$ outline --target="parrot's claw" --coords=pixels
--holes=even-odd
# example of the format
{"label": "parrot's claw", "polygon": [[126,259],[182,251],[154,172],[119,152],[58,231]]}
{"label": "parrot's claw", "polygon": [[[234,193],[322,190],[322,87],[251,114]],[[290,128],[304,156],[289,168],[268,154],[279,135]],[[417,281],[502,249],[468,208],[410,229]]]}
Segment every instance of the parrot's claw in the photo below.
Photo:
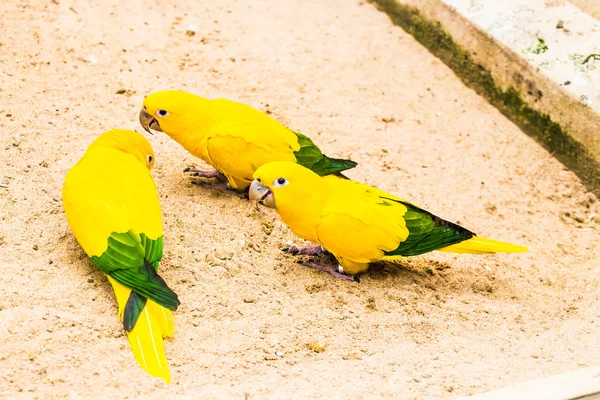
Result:
{"label": "parrot's claw", "polygon": [[241,193],[231,188],[226,177],[222,173],[217,170],[201,170],[195,167],[186,167],[183,172],[186,173],[190,173],[192,177],[196,177],[216,179],[219,182],[213,183],[204,183],[206,182],[192,180],[191,183],[200,186],[216,190],[223,193],[228,194],[232,194],[238,197],[245,199],[249,198],[247,193]]}
{"label": "parrot's claw", "polygon": [[207,183],[201,182],[191,181],[192,184],[206,188],[215,190],[228,195],[233,195],[240,198],[248,200],[249,198],[247,192],[239,192],[231,188],[228,183],[221,183],[223,182],[215,183]]}
{"label": "parrot's claw", "polygon": [[202,170],[195,167],[186,167],[183,172],[186,173],[190,173],[194,177],[211,178],[215,178],[221,182],[227,182],[227,178],[220,172],[216,170]]}
{"label": "parrot's claw", "polygon": [[353,276],[338,272],[338,266],[334,264],[327,264],[319,263],[311,261],[297,261],[302,265],[315,269],[319,271],[326,272],[330,274],[335,277],[354,282],[360,282],[358,276]]}
{"label": "parrot's claw", "polygon": [[298,247],[294,245],[290,245],[290,246],[283,248],[282,251],[294,255],[302,255],[315,256],[328,259],[332,259],[332,254],[325,250],[319,245],[304,247]]}

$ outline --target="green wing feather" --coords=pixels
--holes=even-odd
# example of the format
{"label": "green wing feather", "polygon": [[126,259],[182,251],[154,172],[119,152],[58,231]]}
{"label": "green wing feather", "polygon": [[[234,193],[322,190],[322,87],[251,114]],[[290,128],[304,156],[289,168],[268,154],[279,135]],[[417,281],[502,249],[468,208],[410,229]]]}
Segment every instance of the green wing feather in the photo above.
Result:
{"label": "green wing feather", "polygon": [[131,331],[146,303],[146,299],[150,299],[158,304],[171,310],[176,310],[180,303],[177,295],[168,287],[166,283],[157,273],[159,262],[162,258],[163,250],[162,236],[155,240],[147,238],[145,234],[139,234],[131,231],[124,233],[112,233],[108,240],[108,248],[100,257],[94,256],[90,258],[98,268],[121,284],[133,290],[125,307],[123,321],[125,330]]}
{"label": "green wing feather", "polygon": [[133,329],[147,302],[147,298],[140,295],[133,291],[131,292],[124,309],[123,322],[124,329],[129,332]]}
{"label": "green wing feather", "polygon": [[357,163],[350,160],[330,158],[324,155],[317,146],[313,143],[311,139],[300,133],[294,132],[298,138],[298,142],[301,146],[300,150],[294,152],[298,164],[299,164],[311,170],[321,176],[338,173],[345,170],[355,167]]}
{"label": "green wing feather", "polygon": [[458,243],[472,238],[476,234],[458,225],[442,219],[420,208],[409,203],[390,199],[386,200],[396,201],[406,206],[408,210],[404,216],[409,234],[406,240],[399,245],[397,249],[384,253],[389,256],[399,255],[404,256],[414,256],[432,251]]}

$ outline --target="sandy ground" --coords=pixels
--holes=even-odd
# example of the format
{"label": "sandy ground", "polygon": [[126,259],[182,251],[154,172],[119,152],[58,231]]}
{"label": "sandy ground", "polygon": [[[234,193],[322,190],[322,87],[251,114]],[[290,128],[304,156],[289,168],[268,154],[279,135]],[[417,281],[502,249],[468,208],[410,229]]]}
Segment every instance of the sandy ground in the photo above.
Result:
{"label": "sandy ground", "polygon": [[596,0],[570,0],[570,2],[597,19],[600,19],[600,3]]}
{"label": "sandy ground", "polygon": [[[462,83],[441,63],[370,4],[359,1],[178,1],[176,7],[163,2],[4,0],[0,22],[0,119],[1,123],[0,204],[0,397],[205,398],[421,398],[429,394],[444,398],[470,394],[598,363],[600,302],[599,203],[568,170]],[[165,344],[174,382],[170,385],[150,377],[136,364],[116,316],[116,301],[107,281],[86,258],[69,231],[59,196],[65,174],[99,133],[116,126],[140,130],[136,117],[144,94],[167,88],[180,88],[210,97],[228,97],[270,112],[276,119],[312,137],[331,156],[350,157],[361,164],[348,175],[402,196],[485,236],[530,246],[530,253],[482,257],[430,254],[392,264],[377,265],[356,285],[305,268],[279,250],[288,241],[302,244],[270,210],[254,211],[248,202],[218,194],[191,184],[181,171],[188,165],[203,165],[163,134],[148,136],[158,156],[154,172],[164,213],[165,253],[160,273],[183,300],[176,314],[176,336]],[[309,348],[313,342],[329,345],[319,354]],[[198,26],[195,36],[185,34],[189,24]]]}

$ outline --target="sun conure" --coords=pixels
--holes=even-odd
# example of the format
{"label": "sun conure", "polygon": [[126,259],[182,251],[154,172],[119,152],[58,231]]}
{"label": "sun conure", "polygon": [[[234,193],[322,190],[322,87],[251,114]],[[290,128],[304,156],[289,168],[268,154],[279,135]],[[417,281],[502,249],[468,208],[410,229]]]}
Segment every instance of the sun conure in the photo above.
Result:
{"label": "sun conure", "polygon": [[153,376],[161,377],[169,383],[171,379],[164,352],[163,338],[172,335],[174,328],[172,310],[176,310],[180,303],[177,296],[157,273],[159,264],[163,254],[163,239],[162,216],[155,185],[150,173],[155,161],[153,151],[147,140],[141,134],[131,131],[115,129],[102,134],[90,145],[81,160],[67,173],[62,192],[64,207],[68,222],[76,239],[93,262],[108,278],[113,287],[118,303],[118,314],[127,333],[135,358],[142,368]]}
{"label": "sun conure", "polygon": [[254,171],[263,164],[274,161],[287,161],[296,162],[319,175],[338,174],[357,165],[354,161],[326,157],[308,136],[290,130],[266,114],[249,106],[225,99],[210,100],[187,92],[172,90],[155,92],[145,98],[139,116],[140,123],[149,133],[151,129],[164,132],[179,143],[192,154],[214,167],[217,171],[203,171],[196,168],[187,168],[184,172],[192,172],[196,176],[221,178],[229,182],[230,187],[238,191],[244,191],[250,184]]}
{"label": "sun conure", "polygon": [[368,270],[369,263],[380,260],[389,260],[418,255],[436,250],[448,252],[480,254],[502,252],[522,252],[528,250],[524,247],[479,237],[472,232],[458,225],[440,218],[402,199],[373,187],[350,180],[334,179],[325,179],[297,164],[289,162],[274,162],[261,166],[255,173],[249,192],[250,199],[275,209],[284,221],[297,236],[321,245],[302,249],[292,247],[287,250],[293,254],[302,254],[327,256],[320,246],[336,258],[338,265],[309,262],[313,268],[329,272],[336,276],[352,280],[352,276]]}

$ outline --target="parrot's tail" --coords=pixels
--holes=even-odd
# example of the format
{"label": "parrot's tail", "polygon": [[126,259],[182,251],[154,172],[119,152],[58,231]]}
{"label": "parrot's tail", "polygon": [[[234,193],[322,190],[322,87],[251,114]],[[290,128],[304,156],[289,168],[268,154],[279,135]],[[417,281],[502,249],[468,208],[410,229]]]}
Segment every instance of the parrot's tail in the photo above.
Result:
{"label": "parrot's tail", "polygon": [[470,239],[464,241],[453,245],[438,249],[440,251],[458,253],[480,254],[484,254],[502,252],[525,252],[529,250],[526,247],[479,237],[475,236]]}
{"label": "parrot's tail", "polygon": [[[127,332],[131,347],[137,362],[146,372],[155,377],[161,377],[169,384],[171,379],[164,351],[163,338],[172,336],[174,329],[173,315],[169,310],[148,299],[144,308],[141,312],[133,329],[129,332]],[[119,316],[122,321],[125,306],[129,297],[131,290],[120,284],[110,277],[108,278],[112,285],[116,295],[119,308]]]}

